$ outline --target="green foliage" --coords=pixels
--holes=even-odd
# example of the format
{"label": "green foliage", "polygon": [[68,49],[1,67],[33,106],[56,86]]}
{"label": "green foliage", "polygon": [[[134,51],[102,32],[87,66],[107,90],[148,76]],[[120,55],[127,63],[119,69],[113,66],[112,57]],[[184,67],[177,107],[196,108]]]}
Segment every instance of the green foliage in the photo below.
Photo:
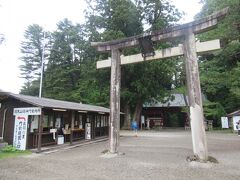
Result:
{"label": "green foliage", "polygon": [[[102,41],[107,41],[135,35],[143,33],[143,25],[145,24],[153,30],[158,30],[167,26],[174,24],[181,16],[174,6],[165,1],[154,0],[142,1],[138,1],[124,0],[93,0],[91,1],[87,1],[89,6],[87,13],[87,24],[94,25],[95,29],[90,26],[86,26],[89,31],[94,30],[90,34],[98,37],[102,35]],[[127,104],[131,107],[132,112],[137,111],[137,108],[141,106],[143,102],[150,101],[154,98],[160,100],[162,100],[165,96],[169,94],[169,90],[171,89],[172,77],[175,72],[174,67],[177,61],[166,60],[168,61],[156,61],[124,66],[121,67],[121,103],[123,106]],[[108,100],[109,83],[109,70],[98,70],[98,76],[95,80],[95,85],[99,83],[106,86],[100,92],[104,95],[104,99]],[[93,93],[95,97],[99,98],[99,92],[92,89],[96,89],[96,86],[88,82],[80,82],[81,85],[80,90],[82,94],[86,91],[86,87],[93,86],[89,94],[85,95],[88,100],[89,95]],[[129,48],[125,49],[121,52],[125,55],[140,53],[139,48]],[[166,44],[156,44],[155,49],[166,47]],[[96,33],[96,28],[104,32],[100,34]],[[90,70],[90,72],[94,72],[94,70]]]}
{"label": "green foliage", "polygon": [[220,103],[209,102],[205,102],[203,108],[204,106],[204,114],[205,118],[209,120],[213,120],[214,126],[221,126],[221,117],[226,115],[226,113],[223,107]]}
{"label": "green foliage", "polygon": [[20,155],[24,155],[31,154],[31,151],[27,150],[23,151],[21,150],[17,150],[14,146],[10,145],[6,146],[0,151],[0,159],[3,159],[15,157]]}
{"label": "green foliage", "polygon": [[58,23],[58,29],[52,35],[53,44],[50,53],[49,60],[45,74],[44,89],[44,96],[73,101],[74,100],[71,96],[71,92],[76,89],[80,73],[80,62],[83,61],[81,54],[81,52],[84,47],[85,42],[83,39],[83,31],[81,26],[79,25],[74,26],[69,20],[65,19]]}
{"label": "green foliage", "polygon": [[0,151],[5,152],[16,152],[20,150],[15,149],[17,148],[11,145],[8,145],[6,146]]}
{"label": "green foliage", "polygon": [[239,8],[240,10],[240,5],[239,0],[202,0],[203,4],[203,7],[201,12],[197,16],[197,17],[201,17],[209,15],[213,13],[226,7],[229,7],[229,13],[222,21],[218,26],[218,28],[211,31],[205,33],[200,36],[201,38],[206,40],[219,38],[223,41],[225,45],[232,41],[238,39],[239,41],[239,28],[240,24],[239,23],[240,17]]}
{"label": "green foliage", "polygon": [[206,55],[201,58],[200,68],[201,82],[202,89],[204,94],[206,94],[208,99],[212,102],[221,104],[228,113],[233,111],[239,109],[240,104],[239,102],[240,98],[239,87],[240,83],[239,81],[240,43],[239,41],[240,37],[240,14],[239,12],[240,4],[238,0],[203,0],[202,2],[204,3],[203,8],[198,17],[206,16],[216,11],[228,6],[230,12],[221,22],[216,29],[200,35],[198,36],[202,40],[208,40],[212,39],[221,38],[223,49],[217,52],[213,55]]}
{"label": "green foliage", "polygon": [[167,0],[135,0],[135,3],[139,12],[140,15],[141,13],[141,18],[143,22],[144,22],[151,27],[150,28],[149,30],[153,31],[158,30],[165,27],[173,25],[181,18],[182,14],[182,12],[179,12],[179,10]]}

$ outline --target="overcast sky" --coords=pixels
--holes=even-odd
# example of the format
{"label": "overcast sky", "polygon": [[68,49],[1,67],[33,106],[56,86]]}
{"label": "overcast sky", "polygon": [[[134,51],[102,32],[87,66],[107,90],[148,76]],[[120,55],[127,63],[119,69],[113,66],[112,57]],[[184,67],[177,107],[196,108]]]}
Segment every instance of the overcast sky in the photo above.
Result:
{"label": "overcast sky", "polygon": [[[19,78],[20,75],[19,66],[21,63],[18,58],[21,56],[20,51],[20,42],[24,40],[23,38],[23,34],[26,29],[28,25],[34,24],[38,24],[43,27],[47,30],[51,31],[56,28],[56,23],[66,18],[70,20],[75,23],[80,23],[84,22],[84,16],[83,11],[86,6],[83,0],[0,0],[0,33],[5,35],[6,40],[0,47],[0,89],[11,92],[18,93],[22,86],[24,81],[23,79]],[[182,22],[189,22],[193,20],[193,16],[201,10],[201,6],[198,2],[201,0],[172,0],[178,9],[184,11],[186,15]]]}

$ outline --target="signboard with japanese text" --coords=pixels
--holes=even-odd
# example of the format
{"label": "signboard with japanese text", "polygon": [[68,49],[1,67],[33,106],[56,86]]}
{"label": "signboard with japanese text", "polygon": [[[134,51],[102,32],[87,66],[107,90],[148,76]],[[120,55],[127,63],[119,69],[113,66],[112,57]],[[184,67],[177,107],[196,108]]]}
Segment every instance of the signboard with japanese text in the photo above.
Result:
{"label": "signboard with japanese text", "polygon": [[35,107],[29,107],[27,108],[14,108],[13,115],[15,115],[15,123],[14,130],[13,145],[17,148],[15,149],[21,150],[25,150],[26,148],[27,133],[28,121],[28,115],[40,115],[41,113],[41,108]]}
{"label": "signboard with japanese text", "polygon": [[16,115],[15,117],[15,121],[14,134],[13,145],[19,150],[25,150],[26,148],[26,143],[27,129],[28,119],[28,115]]}
{"label": "signboard with japanese text", "polygon": [[41,108],[37,107],[28,107],[26,108],[14,108],[13,116],[14,115],[41,115]]}

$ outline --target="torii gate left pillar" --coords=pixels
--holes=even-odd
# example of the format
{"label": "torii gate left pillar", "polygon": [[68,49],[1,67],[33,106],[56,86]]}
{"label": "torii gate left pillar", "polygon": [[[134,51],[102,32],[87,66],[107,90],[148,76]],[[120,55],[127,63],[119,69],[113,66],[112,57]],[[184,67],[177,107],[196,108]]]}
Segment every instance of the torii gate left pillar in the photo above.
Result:
{"label": "torii gate left pillar", "polygon": [[204,118],[202,102],[201,91],[199,73],[197,52],[196,47],[196,42],[195,44],[196,39],[194,34],[191,29],[188,29],[186,34],[184,38],[184,50],[185,64],[187,84],[188,97],[190,110],[191,130],[192,138],[193,150],[194,154],[198,156],[200,160],[204,160],[204,161],[208,160],[208,152],[204,122]]}
{"label": "torii gate left pillar", "polygon": [[111,75],[110,94],[110,115],[109,134],[109,149],[110,153],[116,153],[118,152],[119,142],[120,121],[120,91],[121,77],[120,56],[120,52],[118,48],[112,48],[111,51],[111,58],[112,56],[111,65]]}

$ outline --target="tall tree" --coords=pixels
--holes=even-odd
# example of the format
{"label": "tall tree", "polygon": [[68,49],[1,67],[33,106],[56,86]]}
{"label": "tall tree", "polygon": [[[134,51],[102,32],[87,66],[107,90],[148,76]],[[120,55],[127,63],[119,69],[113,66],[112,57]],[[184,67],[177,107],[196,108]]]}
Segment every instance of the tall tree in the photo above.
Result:
{"label": "tall tree", "polygon": [[45,35],[42,27],[36,24],[34,24],[29,26],[28,25],[27,29],[24,34],[24,41],[22,41],[21,46],[21,52],[22,56],[20,58],[23,64],[20,67],[21,73],[21,77],[25,79],[25,83],[23,87],[22,88],[21,93],[25,94],[34,95],[38,95],[39,83],[40,71],[41,67],[41,63],[43,59],[43,46],[45,46],[45,50],[44,59],[46,59],[48,55],[48,52],[50,40],[50,36],[48,32],[45,33]]}
{"label": "tall tree", "polygon": [[53,44],[51,49],[48,63],[47,68],[45,73],[44,90],[44,96],[59,99],[69,100],[74,101],[78,101],[72,95],[77,86],[77,82],[79,78],[80,74],[80,64],[83,60],[82,51],[85,43],[82,28],[79,24],[75,26],[67,19],[65,19],[57,24],[57,30],[52,34],[52,38]]}
{"label": "tall tree", "polygon": [[218,28],[202,35],[198,37],[202,40],[207,40],[211,39],[220,38],[223,48],[219,51],[213,55],[207,55],[202,57],[200,65],[201,81],[202,88],[208,99],[213,102],[220,103],[224,107],[227,112],[233,111],[239,108],[240,104],[240,98],[239,94],[240,90],[240,83],[238,78],[240,66],[239,67],[240,55],[240,22],[240,4],[238,0],[202,0],[203,6],[202,10],[197,17],[208,15],[216,11],[228,6],[229,8],[229,13],[225,19],[219,24]]}
{"label": "tall tree", "polygon": [[[103,41],[116,39],[124,37],[133,36],[137,34],[143,33],[143,23],[147,24],[153,30],[166,27],[180,18],[180,16],[174,6],[172,6],[166,1],[161,1],[157,0],[153,1],[135,1],[135,4],[130,0],[104,0],[102,1],[88,1],[92,10],[93,10],[90,17],[95,17],[96,23],[96,27],[103,31],[102,36]],[[122,110],[129,113],[129,108],[133,114],[133,118],[139,121],[143,102],[152,100],[152,98],[163,99],[171,87],[173,73],[174,61],[154,61],[156,62],[151,62],[133,65],[124,66],[122,67],[121,98]],[[139,48],[133,48],[122,51],[122,53],[126,55],[140,52]],[[162,45],[157,44],[155,48],[163,47],[167,45],[160,44]],[[170,13],[173,11],[177,13],[174,15]],[[170,18],[172,15],[172,20],[170,23]]]}

